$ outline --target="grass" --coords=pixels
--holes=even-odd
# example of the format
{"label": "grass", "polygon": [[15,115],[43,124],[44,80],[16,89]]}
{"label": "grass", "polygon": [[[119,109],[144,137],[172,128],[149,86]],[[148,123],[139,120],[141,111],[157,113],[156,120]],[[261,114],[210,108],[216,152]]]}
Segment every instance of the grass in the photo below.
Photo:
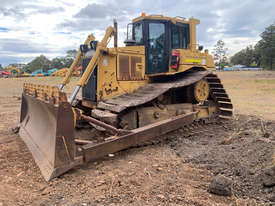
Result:
{"label": "grass", "polygon": [[234,109],[234,113],[245,114],[250,114],[259,116],[263,118],[271,120],[275,120],[275,72],[267,71],[237,71],[233,72],[217,72],[218,76],[221,78],[222,82],[232,101]]}
{"label": "grass", "polygon": [[264,84],[275,84],[275,79],[251,79],[253,80],[249,80],[247,81],[251,83]]}
{"label": "grass", "polygon": [[260,90],[266,93],[275,94],[275,79],[251,79],[247,80],[249,84],[256,84],[256,85],[259,89]]}

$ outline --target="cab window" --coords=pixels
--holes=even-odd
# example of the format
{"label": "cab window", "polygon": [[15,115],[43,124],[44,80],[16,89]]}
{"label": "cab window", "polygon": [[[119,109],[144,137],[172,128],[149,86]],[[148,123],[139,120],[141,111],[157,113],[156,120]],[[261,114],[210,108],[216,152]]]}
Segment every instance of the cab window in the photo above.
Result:
{"label": "cab window", "polygon": [[134,25],[134,40],[135,40],[137,45],[143,44],[143,35],[142,24],[140,23],[138,23]]}
{"label": "cab window", "polygon": [[172,25],[172,36],[171,34],[172,40],[172,48],[175,49],[187,49],[187,46],[189,42],[189,27],[186,26]]}

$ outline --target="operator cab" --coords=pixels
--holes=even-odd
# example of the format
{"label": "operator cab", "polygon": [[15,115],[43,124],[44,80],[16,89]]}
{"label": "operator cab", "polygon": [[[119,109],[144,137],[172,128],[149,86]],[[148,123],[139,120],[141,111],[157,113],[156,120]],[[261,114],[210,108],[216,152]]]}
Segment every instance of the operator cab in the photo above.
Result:
{"label": "operator cab", "polygon": [[133,46],[144,45],[146,53],[146,74],[150,74],[165,73],[169,71],[169,59],[173,49],[187,49],[190,43],[190,39],[189,24],[185,22],[183,18],[179,19],[179,21],[175,21],[176,18],[166,18],[162,16],[158,15],[159,16],[152,15],[154,16],[142,16],[135,19],[134,18],[133,23],[127,25],[127,39],[125,42],[126,46]]}

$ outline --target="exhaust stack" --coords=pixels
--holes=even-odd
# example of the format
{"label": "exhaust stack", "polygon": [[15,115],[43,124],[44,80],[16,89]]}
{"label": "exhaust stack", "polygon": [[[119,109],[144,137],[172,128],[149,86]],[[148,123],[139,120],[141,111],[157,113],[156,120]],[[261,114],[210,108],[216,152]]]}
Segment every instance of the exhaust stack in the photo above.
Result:
{"label": "exhaust stack", "polygon": [[114,37],[114,47],[116,48],[118,45],[118,30],[117,21],[118,20],[114,19],[114,30],[115,28]]}

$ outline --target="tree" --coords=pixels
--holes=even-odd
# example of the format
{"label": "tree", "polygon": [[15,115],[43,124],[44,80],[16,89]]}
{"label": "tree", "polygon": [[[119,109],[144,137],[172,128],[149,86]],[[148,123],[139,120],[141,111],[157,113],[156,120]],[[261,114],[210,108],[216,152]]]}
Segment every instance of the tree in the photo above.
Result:
{"label": "tree", "polygon": [[76,50],[69,50],[65,53],[68,54],[64,57],[63,62],[64,60],[64,67],[65,67],[69,68],[73,62],[77,55],[78,51]]}
{"label": "tree", "polygon": [[25,69],[33,72],[34,71],[40,69],[42,69],[43,72],[46,72],[50,67],[51,61],[44,56],[45,55],[39,55],[41,56],[37,57],[36,58],[26,65]]}
{"label": "tree", "polygon": [[238,52],[231,57],[230,62],[235,65],[239,64],[242,65],[243,65],[243,59],[244,55],[243,50],[242,50]]}
{"label": "tree", "polygon": [[53,59],[52,58],[51,64],[51,68],[58,68],[58,69],[66,67],[67,68],[69,68],[77,55],[78,51],[76,50],[68,50],[65,57],[57,57]]}
{"label": "tree", "polygon": [[67,54],[66,57],[69,58],[75,59],[78,53],[78,51],[74,49],[75,50],[69,50],[65,53]]}
{"label": "tree", "polygon": [[[78,53],[78,51],[76,50],[68,50],[65,57],[56,57],[51,60],[51,61],[46,57],[43,55],[38,56],[26,65],[24,66],[23,71],[25,71],[32,72],[36,70],[41,69],[44,71],[42,72],[46,72],[51,68],[56,68],[60,69],[65,67],[69,68],[74,60]],[[0,68],[1,70],[1,66]]]}
{"label": "tree", "polygon": [[242,50],[234,55],[231,59],[231,63],[236,64],[240,64],[244,65],[249,66],[253,65],[260,66],[267,69],[275,70],[275,21],[273,24],[266,28],[264,32],[261,35],[261,40],[257,42],[257,43],[253,49],[253,46],[249,46],[245,49]]}
{"label": "tree", "polygon": [[3,70],[2,64],[0,64],[0,70]]}
{"label": "tree", "polygon": [[72,58],[64,57],[63,59],[64,67],[69,68],[70,68],[71,64],[72,64],[74,59]]}
{"label": "tree", "polygon": [[59,69],[64,68],[64,61],[63,63],[62,58],[55,57],[57,58],[52,59],[51,64],[51,68],[58,68]]}
{"label": "tree", "polygon": [[264,67],[265,68],[273,70],[275,69],[275,21],[273,24],[266,28],[264,32],[261,34],[261,38],[263,38],[256,44],[255,49],[260,58],[260,65]]}
{"label": "tree", "polygon": [[214,47],[214,61],[215,59],[219,66],[219,69],[221,69],[221,64],[226,62],[227,60],[226,54],[228,49],[224,47],[225,45],[225,44],[222,40],[218,40],[215,46]]}
{"label": "tree", "polygon": [[244,49],[237,53],[231,57],[231,63],[234,64],[239,64],[243,65],[250,66],[254,63],[256,63],[256,65],[258,60],[257,57],[255,50],[251,44],[250,46],[248,46]]}

